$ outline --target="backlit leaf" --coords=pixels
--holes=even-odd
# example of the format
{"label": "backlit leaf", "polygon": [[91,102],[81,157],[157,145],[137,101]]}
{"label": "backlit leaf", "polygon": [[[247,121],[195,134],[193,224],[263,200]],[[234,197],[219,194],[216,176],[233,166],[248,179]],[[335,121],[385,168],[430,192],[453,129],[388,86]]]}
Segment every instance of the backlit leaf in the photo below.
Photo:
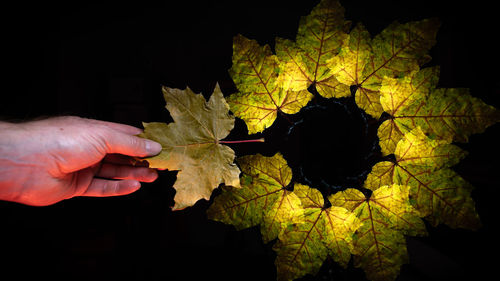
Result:
{"label": "backlit leaf", "polygon": [[371,41],[370,35],[366,29],[362,24],[358,24],[349,34],[345,44],[342,48],[338,56],[336,56],[329,61],[329,65],[337,80],[346,85],[358,85],[363,77],[364,69],[372,54]]}
{"label": "backlit leaf", "polygon": [[415,169],[419,169],[423,167],[426,169],[436,170],[445,167],[450,167],[458,163],[462,158],[466,156],[466,152],[444,140],[434,140],[427,137],[422,131],[420,127],[418,127],[406,134],[404,138],[398,142],[395,153],[398,164],[407,167]]}
{"label": "backlit leaf", "polygon": [[353,246],[354,262],[356,267],[360,267],[364,269],[368,279],[373,280],[394,280],[399,273],[401,265],[408,263],[408,256],[406,248],[404,234],[413,235],[425,235],[426,233],[424,225],[411,205],[408,198],[409,187],[398,185],[382,186],[373,192],[369,198],[356,189],[350,189],[334,194],[329,198],[333,206],[341,206],[356,214],[362,223],[354,236]]}
{"label": "backlit leaf", "polygon": [[228,97],[228,102],[233,113],[238,117],[244,120],[247,125],[250,134],[257,133],[272,125],[279,112],[290,114],[296,113],[304,106],[308,103],[312,96],[307,90],[298,90],[296,91],[281,87],[278,79],[279,71],[279,62],[277,57],[273,55],[268,44],[262,47],[254,40],[248,39],[241,35],[236,35],[233,41],[233,64],[230,70],[230,74],[240,93],[235,93]]}
{"label": "backlit leaf", "polygon": [[466,153],[457,147],[442,140],[432,140],[425,136],[419,127],[404,136],[398,143],[395,153],[396,159],[395,163],[386,161],[380,162],[375,165],[365,181],[365,187],[375,191],[382,186],[394,184],[402,184],[410,187],[410,195],[412,204],[422,217],[424,217],[434,225],[444,223],[454,228],[459,228],[477,229],[480,224],[478,216],[475,211],[474,203],[470,196],[472,187],[455,172],[449,168],[464,157]]}
{"label": "backlit leaf", "polygon": [[145,130],[140,136],[159,142],[163,148],[159,155],[145,159],[151,168],[160,168],[179,171],[174,186],[176,190],[174,209],[182,209],[193,205],[197,201],[202,198],[208,200],[213,190],[223,183],[234,186],[239,188],[239,175],[240,171],[237,166],[233,163],[235,155],[233,150],[227,146],[220,144],[219,141],[227,136],[234,126],[234,117],[228,113],[229,108],[217,84],[208,102],[201,94],[196,94],[188,88],[182,90],[163,87],[163,92],[167,108],[174,121],[168,124],[155,122],[151,123],[143,123]]}
{"label": "backlit leaf", "polygon": [[434,44],[439,22],[435,19],[427,19],[421,21],[402,24],[395,22],[389,26],[372,39],[363,25],[359,24],[352,30],[347,41],[338,55],[329,61],[329,65],[337,80],[349,86],[356,86],[355,100],[358,106],[375,118],[379,118],[383,111],[381,103],[379,90],[385,77],[397,77],[418,70],[421,65],[431,58],[426,54]]}
{"label": "backlit leaf", "polygon": [[433,138],[451,141],[466,142],[471,134],[483,132],[489,126],[500,120],[500,112],[493,107],[470,95],[468,89],[436,89],[439,73],[438,68],[425,68],[418,72],[414,72],[403,78],[396,79],[392,78],[385,78],[380,91],[381,95],[380,100],[384,110],[392,116],[383,122],[378,130],[378,134],[382,151],[385,155],[393,153],[396,146],[403,135],[419,125],[425,133]]}
{"label": "backlit leaf", "polygon": [[303,50],[298,47],[294,41],[277,37],[275,45],[276,54],[280,61],[280,66],[281,72],[279,76],[279,81],[283,87],[296,91],[307,89],[314,81],[314,77],[306,66],[303,57]]}
{"label": "backlit leaf", "polygon": [[349,88],[335,79],[328,66],[327,61],[333,57],[338,53],[343,42],[347,37],[346,30],[350,23],[344,21],[344,8],[335,0],[323,0],[313,9],[309,15],[301,18],[295,43],[286,39],[276,38],[276,53],[281,62],[282,81],[292,82],[291,87],[296,90],[306,90],[310,85],[315,85],[316,89],[320,95],[328,98],[333,97],[345,97],[350,95]]}
{"label": "backlit leaf", "polygon": [[352,235],[356,229],[360,226],[359,220],[350,212],[344,208],[335,206],[324,209],[324,198],[319,191],[304,185],[299,184],[295,184],[294,188],[294,192],[300,198],[304,212],[302,219],[288,226],[279,236],[279,240],[273,248],[277,253],[276,264],[278,272],[278,280],[292,280],[303,276],[306,274],[316,274],[319,269],[328,255],[332,256],[334,260],[346,268],[349,261],[352,247]]}
{"label": "backlit leaf", "polygon": [[281,154],[279,153],[272,157],[265,157],[258,154],[239,158],[238,161],[243,173],[242,188],[237,188],[225,186],[221,195],[217,197],[207,212],[209,218],[215,220],[234,225],[238,229],[242,229],[258,225],[261,225],[261,232],[263,236],[263,240],[267,242],[276,238],[281,230],[281,224],[284,222],[291,222],[293,217],[299,218],[302,214],[302,210],[299,198],[292,192],[285,190],[291,179],[292,175],[291,169],[287,165]]}

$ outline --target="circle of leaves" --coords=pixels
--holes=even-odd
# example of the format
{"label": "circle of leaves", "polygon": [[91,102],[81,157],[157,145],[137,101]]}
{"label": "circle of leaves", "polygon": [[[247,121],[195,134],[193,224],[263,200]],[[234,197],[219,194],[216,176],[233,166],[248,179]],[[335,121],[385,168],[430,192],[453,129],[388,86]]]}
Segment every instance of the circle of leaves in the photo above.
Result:
{"label": "circle of leaves", "polygon": [[[485,128],[499,121],[498,110],[469,95],[468,89],[438,89],[439,67],[419,68],[431,59],[426,52],[434,45],[439,23],[435,18],[403,24],[394,23],[372,39],[363,25],[359,24],[348,33],[350,23],[344,20],[344,12],[337,0],[323,0],[307,16],[302,18],[296,40],[276,38],[276,55],[268,45],[261,46],[255,41],[238,34],[233,40],[233,66],[230,73],[239,91],[227,99],[234,114],[245,121],[250,134],[262,131],[273,124],[278,115],[296,114],[313,98],[312,92],[324,98],[340,98],[354,95],[357,106],[377,120],[379,144],[384,158],[373,166],[361,188],[341,191],[329,196],[301,184],[295,184],[294,190],[290,192],[291,172],[282,173],[288,168],[282,156],[264,157],[260,155],[244,156],[239,161],[243,171],[243,189],[225,188],[208,211],[210,218],[234,225],[240,229],[260,224],[265,243],[278,237],[275,247],[277,254],[278,279],[291,280],[309,273],[315,274],[327,256],[331,256],[343,266],[347,266],[351,252],[355,255],[355,266],[362,267],[370,280],[392,280],[397,277],[401,265],[407,262],[407,254],[403,235],[426,235],[421,218],[425,218],[433,225],[444,223],[452,227],[475,229],[480,225],[470,194],[472,187],[450,168],[466,154],[451,142],[467,142],[470,134],[482,132]],[[265,172],[280,172],[273,184],[273,176],[261,176]],[[293,204],[300,204],[305,211],[298,212]],[[340,236],[332,241],[324,236]],[[270,202],[265,194],[275,196]],[[340,219],[336,226],[330,225],[336,219]],[[248,194],[245,188],[256,188]],[[265,197],[265,204],[257,202]],[[348,255],[340,252],[348,248]],[[262,181],[267,183],[261,191]],[[334,243],[346,245],[334,247]]]}

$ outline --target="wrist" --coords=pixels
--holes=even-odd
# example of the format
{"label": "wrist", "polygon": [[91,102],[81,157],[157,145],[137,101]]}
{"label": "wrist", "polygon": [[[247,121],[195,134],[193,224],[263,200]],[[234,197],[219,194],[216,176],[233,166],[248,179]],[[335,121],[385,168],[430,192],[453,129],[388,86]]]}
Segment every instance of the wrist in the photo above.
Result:
{"label": "wrist", "polygon": [[21,195],[26,175],[20,174],[19,172],[19,168],[29,166],[23,160],[19,158],[22,150],[18,141],[22,136],[21,124],[12,123],[0,121],[0,200],[14,201],[18,201],[17,199]]}

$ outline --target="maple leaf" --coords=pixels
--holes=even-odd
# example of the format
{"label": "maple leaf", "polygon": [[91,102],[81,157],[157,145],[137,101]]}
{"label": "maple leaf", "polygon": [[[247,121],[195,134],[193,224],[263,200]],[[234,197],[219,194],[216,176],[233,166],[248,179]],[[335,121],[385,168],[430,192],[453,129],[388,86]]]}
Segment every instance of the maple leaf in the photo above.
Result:
{"label": "maple leaf", "polygon": [[427,19],[420,21],[402,24],[395,22],[387,27],[379,34],[372,39],[364,26],[360,23],[351,31],[345,44],[338,55],[328,61],[331,70],[338,81],[349,86],[356,86],[355,100],[357,105],[373,117],[378,119],[383,111],[380,101],[380,95],[379,91],[384,77],[398,77],[419,69],[418,67],[431,59],[426,53],[435,43],[436,34],[440,24],[437,19]]}
{"label": "maple leaf", "polygon": [[369,280],[394,280],[399,273],[401,265],[408,263],[408,257],[404,235],[426,235],[425,226],[408,200],[409,187],[402,185],[391,185],[381,187],[374,191],[369,198],[357,189],[348,189],[330,196],[329,201],[335,206],[341,206],[356,214],[362,223],[353,238],[353,244],[354,266],[363,268]]}
{"label": "maple leaf", "polygon": [[163,148],[159,155],[145,159],[151,168],[159,168],[179,171],[174,186],[176,190],[174,210],[181,209],[192,205],[200,199],[209,199],[212,192],[222,182],[239,188],[239,178],[240,170],[233,162],[235,157],[234,150],[218,142],[227,136],[234,126],[234,117],[229,114],[229,108],[217,84],[208,102],[201,94],[196,94],[188,88],[182,90],[163,87],[163,92],[166,103],[166,107],[175,122],[167,124],[158,122],[148,123],[143,123],[144,131],[140,136],[160,143]]}
{"label": "maple leaf", "polygon": [[240,157],[237,161],[241,168],[243,174],[241,184],[243,188],[236,188],[228,186],[222,186],[222,194],[216,197],[214,202],[207,211],[207,214],[210,219],[234,225],[238,230],[258,225],[261,225],[261,231],[264,242],[268,242],[276,238],[281,230],[281,224],[285,222],[291,222],[292,217],[299,217],[302,211],[299,198],[292,192],[285,189],[290,183],[292,176],[292,171],[287,165],[285,159],[278,153],[272,157],[265,157],[259,154]]}
{"label": "maple leaf", "polygon": [[276,263],[279,280],[291,280],[309,273],[314,275],[329,254],[342,265],[346,266],[350,258],[351,236],[359,226],[359,222],[355,216],[344,208],[332,206],[324,209],[324,199],[319,191],[300,184],[294,184],[294,190],[290,191],[285,188],[290,184],[292,173],[282,155],[278,153],[272,157],[265,157],[259,154],[241,157],[237,160],[243,172],[242,181],[242,188],[222,187],[222,194],[217,197],[207,212],[209,218],[215,220],[234,225],[237,229],[241,229],[259,225],[265,243],[278,237],[278,241],[273,248],[277,253]]}
{"label": "maple leaf", "polygon": [[433,225],[444,223],[453,228],[477,229],[480,225],[479,219],[474,207],[474,203],[470,196],[472,186],[450,168],[461,160],[467,154],[463,150],[445,140],[434,140],[427,137],[419,127],[405,134],[403,138],[398,142],[395,152],[396,162],[381,161],[375,165],[365,181],[365,188],[376,190],[382,186],[394,184],[403,184],[409,186],[412,205],[418,211],[420,216],[425,218]]}
{"label": "maple leaf", "polygon": [[289,225],[284,231],[280,233],[278,242],[274,245],[273,249],[277,252],[277,257],[275,262],[278,273],[278,280],[292,280],[303,276],[307,274],[316,274],[326,258],[330,256],[337,262],[345,268],[350,260],[352,245],[352,235],[361,225],[355,215],[344,208],[336,206],[332,206],[328,208],[324,208],[324,200],[322,194],[317,190],[301,184],[294,184],[294,193],[300,198],[304,212],[298,221]]}
{"label": "maple leaf", "polygon": [[468,89],[460,88],[456,89],[436,88],[439,75],[439,67],[432,67],[413,72],[402,78],[393,78],[385,77],[382,83],[380,102],[385,112],[389,113],[391,117],[380,125],[378,132],[379,141],[383,155],[393,153],[399,140],[414,127],[420,126],[425,133],[433,138],[461,142],[467,142],[470,135],[474,133],[481,133],[489,126],[500,121],[500,112],[493,107],[486,104],[479,99],[471,96]]}
{"label": "maple leaf", "polygon": [[344,8],[335,0],[322,0],[311,12],[309,15],[301,18],[295,42],[287,39],[276,38],[276,54],[281,62],[280,65],[281,72],[280,76],[281,82],[295,90],[306,90],[309,86],[314,85],[318,93],[324,97],[345,97],[350,95],[349,87],[338,82],[328,68],[327,61],[337,55],[343,42],[347,36],[346,31],[349,27],[350,22],[344,22]]}
{"label": "maple leaf", "polygon": [[312,95],[306,90],[294,90],[288,87],[283,87],[278,78],[279,74],[279,62],[277,57],[273,55],[268,44],[262,47],[254,40],[250,40],[241,35],[236,35],[233,41],[233,64],[230,70],[230,74],[240,92],[228,96],[228,102],[231,107],[231,111],[238,117],[244,120],[247,125],[250,134],[260,132],[272,125],[277,116],[278,112],[290,114],[296,113],[312,99]]}

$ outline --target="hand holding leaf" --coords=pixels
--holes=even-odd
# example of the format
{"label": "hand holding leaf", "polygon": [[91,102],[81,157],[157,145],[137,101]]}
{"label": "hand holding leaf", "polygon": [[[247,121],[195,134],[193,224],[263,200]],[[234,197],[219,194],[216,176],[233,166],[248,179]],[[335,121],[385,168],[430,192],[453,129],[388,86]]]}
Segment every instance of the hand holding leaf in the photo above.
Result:
{"label": "hand holding leaf", "polygon": [[228,113],[229,108],[217,84],[214,91],[208,103],[201,94],[196,94],[189,89],[182,90],[163,87],[163,93],[167,104],[166,106],[175,122],[168,124],[155,122],[151,123],[144,123],[145,131],[139,136],[154,140],[162,144],[163,150],[159,155],[146,159],[152,168],[161,168],[171,170],[178,170],[177,179],[174,185],[176,191],[174,209],[182,209],[193,205],[200,199],[209,199],[212,192],[221,183],[239,188],[239,175],[240,171],[237,166],[233,163],[235,155],[233,150],[227,146],[222,145],[219,141],[227,136],[234,126],[234,117]]}

